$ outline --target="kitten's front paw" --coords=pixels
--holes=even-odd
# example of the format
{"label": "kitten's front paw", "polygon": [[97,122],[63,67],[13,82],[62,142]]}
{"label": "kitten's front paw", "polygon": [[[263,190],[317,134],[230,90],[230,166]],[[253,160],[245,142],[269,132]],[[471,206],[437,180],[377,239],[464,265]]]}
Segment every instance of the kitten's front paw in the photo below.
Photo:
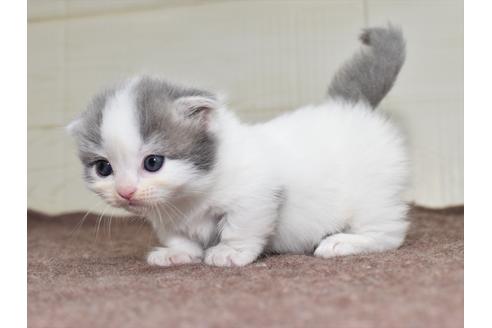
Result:
{"label": "kitten's front paw", "polygon": [[160,266],[167,266],[187,264],[197,263],[201,263],[201,258],[192,255],[183,251],[165,247],[157,247],[148,254],[147,258],[147,262],[149,265]]}
{"label": "kitten's front paw", "polygon": [[237,250],[231,247],[224,244],[219,244],[215,246],[210,248],[206,252],[204,262],[209,265],[216,266],[243,266],[251,263],[258,257],[255,253],[247,251],[241,250]]}

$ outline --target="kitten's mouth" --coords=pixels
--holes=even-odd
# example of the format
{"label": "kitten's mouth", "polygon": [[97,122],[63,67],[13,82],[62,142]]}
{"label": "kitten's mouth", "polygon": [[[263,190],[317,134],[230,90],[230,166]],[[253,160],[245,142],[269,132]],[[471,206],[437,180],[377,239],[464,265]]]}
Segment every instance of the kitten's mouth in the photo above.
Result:
{"label": "kitten's mouth", "polygon": [[129,200],[127,201],[118,201],[117,206],[131,212],[140,214],[146,210],[148,206],[144,202],[136,200]]}
{"label": "kitten's mouth", "polygon": [[112,200],[109,202],[112,206],[123,209],[130,212],[137,214],[144,214],[149,211],[151,211],[154,207],[159,205],[155,201],[142,199],[129,199],[129,200],[121,198],[117,198]]}
{"label": "kitten's mouth", "polygon": [[129,200],[127,203],[128,206],[141,206],[144,204],[140,201],[136,200]]}
{"label": "kitten's mouth", "polygon": [[147,211],[147,206],[144,205],[140,203],[138,204],[130,203],[130,202],[123,206],[127,211],[137,214],[141,214]]}

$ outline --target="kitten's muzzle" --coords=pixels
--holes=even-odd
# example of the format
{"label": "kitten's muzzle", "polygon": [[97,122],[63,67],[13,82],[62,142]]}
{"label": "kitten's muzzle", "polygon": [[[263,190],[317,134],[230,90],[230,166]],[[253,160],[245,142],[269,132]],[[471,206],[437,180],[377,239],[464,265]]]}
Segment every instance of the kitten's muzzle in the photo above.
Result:
{"label": "kitten's muzzle", "polygon": [[117,189],[117,192],[120,197],[128,201],[130,201],[135,193],[137,189],[134,187],[121,187]]}

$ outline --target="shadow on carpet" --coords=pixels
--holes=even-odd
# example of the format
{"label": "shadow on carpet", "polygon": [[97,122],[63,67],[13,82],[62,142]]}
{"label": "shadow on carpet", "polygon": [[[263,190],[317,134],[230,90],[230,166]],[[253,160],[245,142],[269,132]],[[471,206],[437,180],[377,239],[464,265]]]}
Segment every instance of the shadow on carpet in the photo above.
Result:
{"label": "shadow on carpet", "polygon": [[99,223],[96,216],[89,215],[81,226],[82,212],[52,217],[28,210],[28,327],[34,327],[237,327],[392,327],[463,327],[463,274],[464,268],[463,207],[436,211],[413,207],[410,214],[412,223],[406,242],[400,249],[383,253],[327,259],[298,255],[281,255],[265,257],[245,268],[222,268],[194,265],[165,268],[149,267],[143,259],[147,250],[157,244],[149,227],[142,220],[113,218],[110,226],[108,217]]}

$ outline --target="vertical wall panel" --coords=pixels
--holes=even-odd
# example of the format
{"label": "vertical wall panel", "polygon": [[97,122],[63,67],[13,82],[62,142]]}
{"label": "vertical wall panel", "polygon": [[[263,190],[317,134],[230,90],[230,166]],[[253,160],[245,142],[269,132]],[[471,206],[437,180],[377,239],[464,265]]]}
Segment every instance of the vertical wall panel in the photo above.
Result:
{"label": "vertical wall panel", "polygon": [[436,1],[368,0],[369,25],[380,25],[391,21],[401,26],[407,39],[407,61],[402,71],[396,87],[382,104],[383,108],[398,120],[408,134],[412,164],[412,185],[410,198],[423,205],[438,207],[463,203],[463,2],[458,0]]}
{"label": "vertical wall panel", "polygon": [[381,106],[407,131],[413,163],[412,186],[407,196],[423,205],[438,206],[461,203],[463,195],[462,54],[462,4],[457,1],[167,1],[147,0],[139,1],[30,0],[29,4],[28,38],[28,205],[39,210],[54,212],[81,209],[104,210],[101,202],[84,188],[73,142],[61,128],[85,107],[91,96],[102,87],[133,74],[148,73],[166,77],[171,80],[221,91],[227,94],[230,107],[248,122],[262,121],[301,105],[321,101],[333,70],[358,47],[356,36],[367,23],[378,24],[390,20],[402,24],[409,41],[408,62],[397,85]]}

